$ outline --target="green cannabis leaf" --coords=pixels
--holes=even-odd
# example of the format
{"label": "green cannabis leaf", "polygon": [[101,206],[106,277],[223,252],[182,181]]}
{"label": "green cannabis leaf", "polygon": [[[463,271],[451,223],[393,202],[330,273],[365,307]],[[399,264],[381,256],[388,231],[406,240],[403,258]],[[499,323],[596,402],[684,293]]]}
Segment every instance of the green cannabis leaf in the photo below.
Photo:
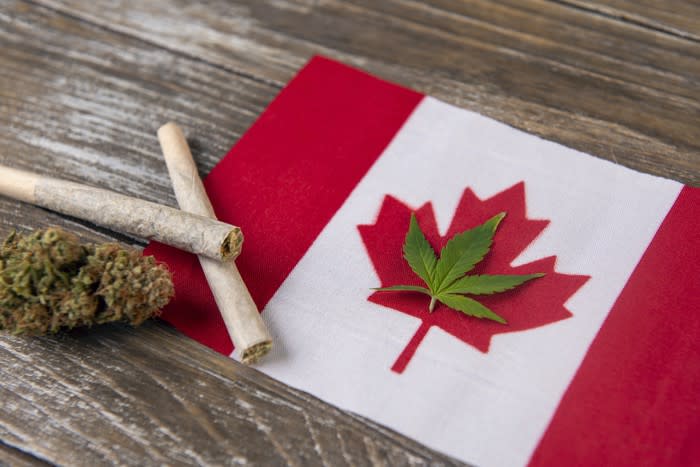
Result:
{"label": "green cannabis leaf", "polygon": [[418,292],[430,296],[429,312],[433,311],[437,302],[470,316],[489,319],[506,325],[504,319],[477,301],[464,295],[489,295],[512,289],[530,280],[544,276],[543,273],[520,275],[465,275],[481,261],[491,249],[495,232],[506,213],[502,212],[488,220],[483,224],[458,234],[451,238],[441,251],[439,259],[420,228],[413,212],[403,248],[404,257],[411,268],[425,283],[427,287],[408,285],[398,285],[373,289],[382,292],[403,291]]}

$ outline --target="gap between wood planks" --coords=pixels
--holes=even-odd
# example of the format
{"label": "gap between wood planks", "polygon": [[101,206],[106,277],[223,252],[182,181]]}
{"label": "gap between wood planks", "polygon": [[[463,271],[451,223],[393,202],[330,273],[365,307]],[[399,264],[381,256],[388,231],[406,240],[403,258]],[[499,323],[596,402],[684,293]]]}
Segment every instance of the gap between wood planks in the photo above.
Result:
{"label": "gap between wood planks", "polygon": [[5,443],[0,438],[0,466],[26,467],[33,466],[31,467],[49,466],[54,465],[49,462],[33,454],[23,451]]}
{"label": "gap between wood planks", "polygon": [[630,12],[626,12],[602,5],[590,5],[585,2],[574,0],[546,0],[559,4],[584,12],[618,21],[643,28],[649,30],[697,43],[700,43],[700,36],[694,34],[690,32],[668,26],[643,17]]}

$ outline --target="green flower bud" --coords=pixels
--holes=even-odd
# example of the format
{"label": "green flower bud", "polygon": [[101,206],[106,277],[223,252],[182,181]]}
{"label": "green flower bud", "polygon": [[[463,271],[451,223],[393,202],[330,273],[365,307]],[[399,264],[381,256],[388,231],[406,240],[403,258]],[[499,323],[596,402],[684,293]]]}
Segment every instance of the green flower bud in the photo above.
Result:
{"label": "green flower bud", "polygon": [[0,329],[15,334],[34,334],[54,333],[64,329],[116,321],[122,321],[137,325],[158,314],[175,293],[169,271],[150,257],[144,257],[137,251],[124,248],[117,244],[81,245],[75,236],[54,227],[23,236],[12,232],[0,248]]}

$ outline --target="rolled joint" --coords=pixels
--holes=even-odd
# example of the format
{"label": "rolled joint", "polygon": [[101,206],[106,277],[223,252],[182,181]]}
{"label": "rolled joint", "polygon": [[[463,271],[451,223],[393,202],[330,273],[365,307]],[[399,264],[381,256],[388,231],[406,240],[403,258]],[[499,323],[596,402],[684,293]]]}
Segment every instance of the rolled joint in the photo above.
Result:
{"label": "rolled joint", "polygon": [[243,363],[248,365],[256,363],[259,359],[266,355],[272,348],[272,344],[271,340],[267,340],[253,345],[243,350],[241,355],[241,359]]}
{"label": "rolled joint", "polygon": [[240,254],[244,238],[240,228],[234,227],[226,236],[223,241],[220,248],[221,258],[224,260],[233,260]]}

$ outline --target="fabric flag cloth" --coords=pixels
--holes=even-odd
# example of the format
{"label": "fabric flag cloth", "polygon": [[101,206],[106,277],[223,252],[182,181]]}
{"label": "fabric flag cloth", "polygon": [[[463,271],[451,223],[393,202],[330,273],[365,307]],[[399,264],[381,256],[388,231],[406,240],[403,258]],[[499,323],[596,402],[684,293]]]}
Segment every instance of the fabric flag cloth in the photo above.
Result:
{"label": "fabric flag cloth", "polygon": [[[624,168],[376,78],[323,57],[315,57],[304,67],[209,175],[205,184],[219,219],[241,226],[246,238],[238,266],[273,335],[275,348],[258,369],[339,407],[370,418],[460,460],[484,466],[543,465],[700,465],[700,344],[700,190]],[[405,283],[421,285],[402,257],[402,246],[412,211],[436,253],[452,235],[480,224],[500,212],[507,213],[495,235],[492,251],[474,272],[497,274],[547,273],[509,292],[476,298],[508,321],[507,325],[467,316],[441,305],[432,313],[427,312],[429,297],[414,293],[375,293],[372,288]],[[153,243],[146,250],[172,267],[177,295],[163,316],[179,330],[224,354],[236,355],[195,256]]]}

